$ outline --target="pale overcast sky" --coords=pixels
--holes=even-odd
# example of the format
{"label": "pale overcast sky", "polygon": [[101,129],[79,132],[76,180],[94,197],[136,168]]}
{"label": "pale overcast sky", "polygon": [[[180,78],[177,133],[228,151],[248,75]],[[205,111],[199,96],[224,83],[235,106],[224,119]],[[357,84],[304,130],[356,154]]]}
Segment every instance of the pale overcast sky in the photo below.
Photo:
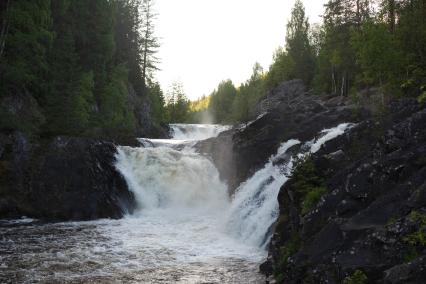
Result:
{"label": "pale overcast sky", "polygon": [[[186,94],[192,100],[201,96],[210,94],[221,80],[230,79],[237,85],[246,80],[250,75],[255,62],[259,62],[266,70],[272,62],[272,56],[277,47],[284,45],[285,35],[285,27],[290,15],[295,0],[156,0],[155,9],[159,15],[156,24],[156,33],[160,40],[161,45],[158,56],[161,60],[160,69],[155,75],[166,92],[173,81],[179,81],[183,83]],[[327,0],[303,0],[311,23],[320,22],[324,4]]]}

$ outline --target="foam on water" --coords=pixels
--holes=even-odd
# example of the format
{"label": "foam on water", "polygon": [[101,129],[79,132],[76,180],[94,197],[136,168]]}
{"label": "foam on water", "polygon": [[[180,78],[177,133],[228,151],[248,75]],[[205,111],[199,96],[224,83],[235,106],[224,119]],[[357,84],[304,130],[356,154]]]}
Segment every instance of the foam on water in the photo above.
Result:
{"label": "foam on water", "polygon": [[[280,188],[287,181],[293,166],[293,159],[289,153],[287,158],[284,163],[274,163],[278,158],[282,158],[291,147],[300,143],[298,140],[289,140],[281,145],[275,155],[271,157],[262,169],[258,171],[245,182],[240,185],[236,191],[233,199],[228,221],[228,231],[245,242],[256,246],[265,247],[269,242],[272,232],[271,227],[275,222],[279,213],[279,205],[277,199]],[[308,152],[299,152],[297,156],[302,157],[310,153],[315,153],[327,142],[341,135],[354,124],[345,123],[330,129],[323,130],[318,139],[308,142],[306,146],[310,146]]]}
{"label": "foam on water", "polygon": [[316,140],[311,146],[310,152],[313,153],[317,152],[321,147],[323,145],[327,142],[345,133],[345,131],[346,131],[354,126],[354,124],[350,123],[342,123],[344,124],[340,124],[336,127],[328,129],[323,130],[321,133],[322,134],[319,139]]}
{"label": "foam on water", "polygon": [[[117,168],[124,176],[138,203],[138,209],[134,215],[118,220],[102,220],[90,222],[74,222],[47,224],[25,220],[0,223],[0,282],[34,283],[38,282],[85,283],[261,283],[265,280],[258,272],[258,264],[267,256],[265,248],[271,233],[270,229],[278,214],[277,196],[280,188],[287,180],[292,168],[292,156],[295,152],[288,150],[301,142],[294,140],[286,141],[262,168],[239,187],[232,200],[228,197],[226,185],[221,181],[217,170],[209,159],[195,152],[191,147],[197,140],[216,136],[229,126],[207,125],[171,125],[175,136],[170,140],[159,140],[141,139],[142,146],[137,148],[119,147],[117,155]],[[308,151],[315,152],[327,141],[340,135],[352,125],[345,124],[323,131],[318,139],[309,144]]]}
{"label": "foam on water", "polygon": [[171,124],[170,126],[172,130],[172,135],[174,140],[202,140],[210,138],[215,137],[220,133],[224,131],[228,130],[232,127],[226,125],[204,124]]}
{"label": "foam on water", "polygon": [[274,165],[274,159],[286,153],[289,148],[300,143],[298,140],[291,140],[282,144],[275,155],[269,159],[264,168],[258,171],[238,188],[234,197],[229,215],[228,227],[231,233],[245,242],[257,246],[262,246],[267,243],[265,235],[271,225],[275,222],[278,212],[278,205],[277,198],[280,187],[287,181],[292,165],[291,158],[288,164],[280,165]]}
{"label": "foam on water", "polygon": [[210,160],[198,154],[186,149],[178,151],[168,147],[161,146],[154,148],[139,148],[121,147],[118,149],[117,162],[117,167],[125,177],[131,190],[132,190],[141,209],[145,210],[159,208],[167,208],[174,211],[180,209],[186,209],[192,207],[200,207],[204,208],[208,207],[221,208],[222,210],[229,204],[226,185],[221,182],[219,178],[219,173]]}

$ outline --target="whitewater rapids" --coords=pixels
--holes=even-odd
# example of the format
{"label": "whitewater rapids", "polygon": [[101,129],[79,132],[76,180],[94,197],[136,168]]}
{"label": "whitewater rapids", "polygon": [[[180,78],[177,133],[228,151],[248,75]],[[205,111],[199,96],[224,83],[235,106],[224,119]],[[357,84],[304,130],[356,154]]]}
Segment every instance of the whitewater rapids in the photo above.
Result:
{"label": "whitewater rapids", "polygon": [[[0,221],[0,283],[32,283],[36,282],[75,283],[264,283],[264,277],[258,273],[258,266],[266,257],[266,246],[270,237],[270,228],[279,214],[277,198],[280,187],[288,180],[292,167],[292,158],[288,150],[301,142],[296,140],[284,141],[275,154],[266,162],[264,167],[239,186],[234,196],[229,196],[227,186],[221,181],[217,170],[209,159],[195,152],[192,146],[199,140],[216,136],[230,127],[217,125],[195,125],[173,124],[173,139],[165,140],[141,139],[141,147],[118,147],[116,167],[122,173],[135,197],[138,205],[136,213],[120,220],[102,220],[89,222],[41,223],[36,220],[25,219],[12,221]],[[318,151],[324,143],[344,133],[352,124],[342,124],[334,128],[325,130],[315,139],[304,144],[299,155]],[[286,162],[275,162],[287,155]]]}

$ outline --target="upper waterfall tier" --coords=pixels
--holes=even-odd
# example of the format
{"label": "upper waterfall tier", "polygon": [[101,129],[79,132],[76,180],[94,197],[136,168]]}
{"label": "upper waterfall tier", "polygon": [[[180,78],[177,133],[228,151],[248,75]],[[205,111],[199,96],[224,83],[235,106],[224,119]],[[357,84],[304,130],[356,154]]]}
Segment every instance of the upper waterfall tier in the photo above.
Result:
{"label": "upper waterfall tier", "polygon": [[202,140],[218,136],[222,132],[230,129],[232,127],[225,125],[203,124],[171,124],[170,126],[172,130],[172,134],[173,140]]}

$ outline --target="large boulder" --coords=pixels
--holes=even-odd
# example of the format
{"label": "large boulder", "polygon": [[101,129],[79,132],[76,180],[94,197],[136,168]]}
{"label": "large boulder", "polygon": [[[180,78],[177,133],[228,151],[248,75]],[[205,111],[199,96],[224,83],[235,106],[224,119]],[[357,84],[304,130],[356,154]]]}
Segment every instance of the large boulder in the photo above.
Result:
{"label": "large boulder", "polygon": [[128,189],[124,179],[114,166],[116,150],[114,143],[80,138],[57,137],[52,141],[45,141],[38,144],[32,144],[22,133],[14,132],[0,137],[0,217],[16,217],[24,215],[29,217],[53,220],[87,220],[101,218],[119,218],[134,209],[135,205],[134,197]]}
{"label": "large boulder", "polygon": [[39,128],[45,121],[45,117],[44,117],[40,108],[37,102],[30,93],[26,92],[18,92],[12,95],[2,95],[0,98],[0,131],[15,129],[19,129],[28,133],[36,132]]}
{"label": "large boulder", "polygon": [[426,182],[426,108],[415,101],[407,99],[398,101],[390,105],[389,113],[379,120],[367,120],[363,121],[343,135],[325,144],[312,158],[312,162],[317,170],[319,178],[323,179],[326,192],[308,212],[301,210],[306,197],[299,187],[303,175],[290,179],[281,189],[278,199],[280,207],[280,216],[270,245],[268,261],[261,266],[262,271],[282,283],[300,283],[301,278],[310,283],[340,283],[365,277],[369,283],[420,283],[418,279],[424,279],[424,261],[426,249]]}
{"label": "large boulder", "polygon": [[242,182],[263,166],[269,157],[275,154],[280,144],[291,139],[297,139],[305,141],[314,137],[323,129],[334,127],[341,123],[348,122],[357,122],[369,117],[369,113],[359,108],[346,98],[340,97],[326,98],[313,95],[307,92],[302,80],[294,80],[283,83],[271,91],[259,104],[252,121],[221,134],[217,137],[198,143],[197,147],[200,152],[210,156],[220,172],[222,179],[228,183],[231,192]]}

